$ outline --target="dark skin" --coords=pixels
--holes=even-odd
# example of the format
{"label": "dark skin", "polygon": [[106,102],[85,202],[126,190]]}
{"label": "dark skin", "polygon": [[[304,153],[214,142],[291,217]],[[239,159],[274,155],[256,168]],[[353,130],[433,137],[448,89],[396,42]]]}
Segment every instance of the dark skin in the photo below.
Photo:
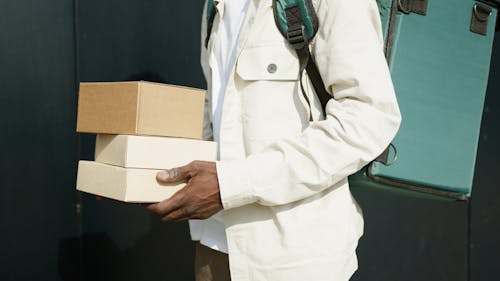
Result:
{"label": "dark skin", "polygon": [[216,166],[215,162],[199,161],[194,161],[187,165],[159,172],[156,178],[158,182],[166,184],[182,182],[186,182],[185,187],[178,191],[171,197],[158,203],[152,204],[144,204],[145,208],[159,216],[162,221],[184,221],[190,219],[204,219],[208,218],[222,209]]}

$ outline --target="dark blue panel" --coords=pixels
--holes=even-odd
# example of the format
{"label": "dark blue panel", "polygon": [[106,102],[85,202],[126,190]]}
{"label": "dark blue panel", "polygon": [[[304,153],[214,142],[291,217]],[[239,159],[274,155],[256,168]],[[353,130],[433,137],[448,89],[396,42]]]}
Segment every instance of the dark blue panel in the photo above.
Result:
{"label": "dark blue panel", "polygon": [[500,121],[500,33],[497,32],[494,46],[488,90],[486,99],[482,124],[475,178],[475,188],[473,192],[471,218],[472,216],[472,241],[471,245],[472,279],[474,281],[500,280],[500,273],[498,269],[498,261],[497,257],[500,250],[500,163],[500,129],[499,131]]}
{"label": "dark blue panel", "polygon": [[88,0],[79,2],[80,32],[80,59],[81,81],[113,81],[136,80],[142,79],[203,88],[205,84],[201,71],[199,60],[201,15],[203,7],[203,1],[192,0],[180,1],[170,1],[152,0],[148,1],[130,0],[123,1],[117,0],[102,1]]}
{"label": "dark blue panel", "polygon": [[365,222],[365,234],[358,247],[359,263],[360,268],[352,280],[357,281],[369,280],[374,281],[400,280],[409,281],[441,281],[446,280],[463,281],[467,280],[467,204],[463,202],[441,201],[411,198],[388,194],[363,192],[355,194],[364,212]]}
{"label": "dark blue panel", "polygon": [[59,271],[77,271],[79,267],[58,258],[63,253],[78,260],[78,249],[61,248],[63,239],[76,236],[77,224],[75,218],[75,194],[76,156],[75,112],[76,104],[73,17],[73,1],[63,0],[18,0],[14,1],[1,1],[0,12],[0,146],[2,150],[0,158],[0,242],[0,280],[59,280]]}

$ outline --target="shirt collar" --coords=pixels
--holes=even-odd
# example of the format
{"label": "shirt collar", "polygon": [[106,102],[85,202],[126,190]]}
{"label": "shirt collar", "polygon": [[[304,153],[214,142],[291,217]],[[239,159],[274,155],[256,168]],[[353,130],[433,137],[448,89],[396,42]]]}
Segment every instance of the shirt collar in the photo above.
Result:
{"label": "shirt collar", "polygon": [[[214,0],[215,6],[220,17],[223,17],[225,9],[225,2],[228,1],[242,1],[249,2],[249,0]],[[242,5],[241,8],[241,12],[244,12],[246,9],[248,3],[245,3],[245,5]]]}

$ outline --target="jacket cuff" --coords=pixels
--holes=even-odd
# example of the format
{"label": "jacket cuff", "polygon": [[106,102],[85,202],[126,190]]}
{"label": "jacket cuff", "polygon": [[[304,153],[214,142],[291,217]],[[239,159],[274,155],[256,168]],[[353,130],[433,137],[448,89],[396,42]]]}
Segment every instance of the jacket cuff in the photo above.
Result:
{"label": "jacket cuff", "polygon": [[248,173],[249,169],[247,169],[246,160],[238,160],[234,161],[217,161],[216,166],[220,192],[221,201],[224,209],[230,209],[239,207],[244,205],[251,204],[256,202],[256,197],[250,183],[250,179]]}

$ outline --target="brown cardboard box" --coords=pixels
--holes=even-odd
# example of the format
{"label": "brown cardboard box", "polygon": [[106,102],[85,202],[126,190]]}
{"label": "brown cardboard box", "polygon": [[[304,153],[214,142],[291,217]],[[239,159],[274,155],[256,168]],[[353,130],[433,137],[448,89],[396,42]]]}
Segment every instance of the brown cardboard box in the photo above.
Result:
{"label": "brown cardboard box", "polygon": [[205,91],[198,89],[155,83],[140,81],[142,82],[114,82],[80,83],[77,128],[77,132],[112,134],[168,136],[201,139],[202,133],[204,101]]}
{"label": "brown cardboard box", "polygon": [[78,169],[77,186],[77,190],[125,202],[142,202],[149,203],[158,202],[168,198],[183,187],[184,183],[178,184],[160,185],[156,180],[156,175],[159,170],[126,168],[89,161],[80,161]]}
{"label": "brown cardboard box", "polygon": [[177,167],[188,164],[192,161],[196,160],[215,161],[217,146],[215,142],[169,137],[135,136],[127,135],[109,135],[99,134],[96,139],[95,160],[97,162],[128,168],[165,169]]}

